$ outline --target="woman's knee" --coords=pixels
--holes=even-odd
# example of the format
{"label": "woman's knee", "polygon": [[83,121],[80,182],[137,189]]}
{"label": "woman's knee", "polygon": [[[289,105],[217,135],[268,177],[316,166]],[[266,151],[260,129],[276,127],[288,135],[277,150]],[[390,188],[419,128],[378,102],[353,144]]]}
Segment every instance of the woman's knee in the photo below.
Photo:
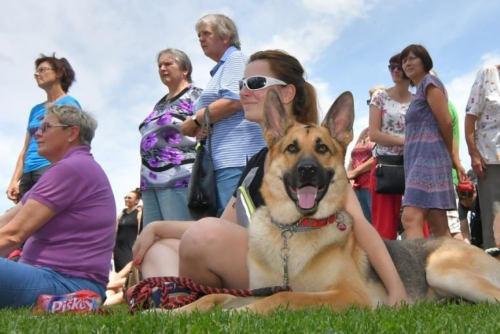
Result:
{"label": "woman's knee", "polygon": [[181,257],[202,257],[205,255],[210,256],[214,252],[218,252],[224,249],[226,244],[230,243],[237,233],[236,230],[244,229],[241,227],[233,223],[227,222],[218,218],[208,217],[200,220],[192,226],[183,234],[179,247]]}
{"label": "woman's knee", "polygon": [[424,216],[422,211],[417,208],[409,207],[405,207],[403,210],[401,217],[401,221],[405,229],[419,227],[417,228],[421,228],[424,222],[423,216]]}
{"label": "woman's knee", "polygon": [[166,252],[172,253],[170,252],[179,253],[179,239],[160,239],[153,244],[145,253],[143,262],[155,261],[159,259],[162,259]]}

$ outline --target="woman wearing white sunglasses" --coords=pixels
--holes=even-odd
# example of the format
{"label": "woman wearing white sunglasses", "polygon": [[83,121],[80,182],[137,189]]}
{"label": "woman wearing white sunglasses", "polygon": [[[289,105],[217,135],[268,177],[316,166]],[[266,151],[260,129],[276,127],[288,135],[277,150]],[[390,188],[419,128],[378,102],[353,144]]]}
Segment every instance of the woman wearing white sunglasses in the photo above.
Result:
{"label": "woman wearing white sunglasses", "polygon": [[[204,218],[196,224],[187,221],[181,225],[168,222],[153,223],[144,230],[134,246],[134,251],[136,263],[142,263],[141,269],[146,276],[165,276],[178,275],[192,278],[198,283],[216,287],[239,288],[248,288],[248,273],[246,264],[248,233],[235,207],[236,198],[234,195],[220,218]],[[280,50],[269,50],[255,53],[250,58],[245,70],[245,77],[240,83],[240,98],[247,119],[261,124],[264,119],[264,103],[267,92],[272,89],[278,93],[287,113],[297,121],[305,124],[318,122],[318,114],[315,90],[304,78],[304,71],[297,59]],[[354,191],[350,190],[347,196],[347,210],[353,217],[356,223],[354,230],[356,236],[367,252],[374,266],[387,287],[393,304],[406,298],[405,290],[385,247],[377,233],[365,219]],[[265,204],[258,190],[262,182],[268,148],[264,148],[249,161],[240,181],[245,183],[253,203],[257,207]],[[180,239],[180,262],[177,268],[178,253],[174,251],[168,238]],[[256,176],[251,180],[246,177],[252,169]],[[161,239],[153,244],[154,239]]]}

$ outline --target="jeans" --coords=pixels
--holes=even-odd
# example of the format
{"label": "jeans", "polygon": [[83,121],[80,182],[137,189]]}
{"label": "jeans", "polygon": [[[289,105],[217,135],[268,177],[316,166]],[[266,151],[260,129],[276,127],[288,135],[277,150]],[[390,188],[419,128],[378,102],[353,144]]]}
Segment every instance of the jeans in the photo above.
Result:
{"label": "jeans", "polygon": [[100,294],[102,299],[105,300],[105,287],[99,283],[87,279],[72,277],[58,273],[47,267],[38,267],[18,262],[11,261],[4,258],[0,258],[0,308],[10,307],[14,308],[34,305],[38,296],[42,294],[58,295],[70,293],[80,290],[88,289]]}
{"label": "jeans", "polygon": [[223,212],[227,204],[232,196],[238,185],[239,180],[244,169],[244,167],[231,167],[227,168],[223,168],[215,171],[215,175],[217,191],[217,195],[218,217]]}
{"label": "jeans", "polygon": [[193,219],[187,206],[187,187],[181,188],[148,189],[142,192],[143,210],[143,227],[154,221],[161,220],[179,220],[184,221]]}
{"label": "jeans", "polygon": [[370,190],[367,188],[356,188],[358,189],[354,189],[356,195],[361,206],[363,212],[366,219],[371,223],[371,197]]}

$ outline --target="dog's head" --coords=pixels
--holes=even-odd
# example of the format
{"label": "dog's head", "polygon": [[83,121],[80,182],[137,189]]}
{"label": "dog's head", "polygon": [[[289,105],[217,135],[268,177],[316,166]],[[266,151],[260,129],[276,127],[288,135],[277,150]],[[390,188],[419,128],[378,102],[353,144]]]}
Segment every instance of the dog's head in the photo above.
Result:
{"label": "dog's head", "polygon": [[276,92],[270,91],[267,96],[265,106],[265,119],[264,136],[268,144],[269,152],[266,172],[261,190],[264,199],[273,219],[281,223],[290,224],[305,216],[319,219],[327,217],[343,208],[346,188],[348,184],[344,166],[344,159],[347,146],[352,140],[352,127],[354,119],[354,106],[353,97],[350,92],[345,92],[336,99],[327,114],[321,126],[296,124],[286,112]]}

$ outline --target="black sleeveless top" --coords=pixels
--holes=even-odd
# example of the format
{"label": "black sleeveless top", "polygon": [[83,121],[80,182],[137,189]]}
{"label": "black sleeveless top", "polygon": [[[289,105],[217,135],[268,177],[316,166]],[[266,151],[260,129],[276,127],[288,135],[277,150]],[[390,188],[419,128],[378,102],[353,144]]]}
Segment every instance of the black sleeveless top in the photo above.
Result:
{"label": "black sleeveless top", "polygon": [[137,236],[138,232],[138,214],[139,212],[137,208],[129,213],[126,212],[126,209],[124,209],[118,223],[118,228],[117,232],[116,243],[119,244],[123,243],[131,245],[135,240]]}
{"label": "black sleeveless top", "polygon": [[[266,146],[253,156],[247,163],[238,183],[238,188],[243,182],[252,169],[256,168],[256,172],[254,177],[250,184],[247,187],[249,194],[253,201],[256,209],[261,206],[265,204],[260,192],[264,174],[264,166],[266,157],[268,152],[268,148]],[[237,188],[233,194],[233,198],[237,196]]]}

